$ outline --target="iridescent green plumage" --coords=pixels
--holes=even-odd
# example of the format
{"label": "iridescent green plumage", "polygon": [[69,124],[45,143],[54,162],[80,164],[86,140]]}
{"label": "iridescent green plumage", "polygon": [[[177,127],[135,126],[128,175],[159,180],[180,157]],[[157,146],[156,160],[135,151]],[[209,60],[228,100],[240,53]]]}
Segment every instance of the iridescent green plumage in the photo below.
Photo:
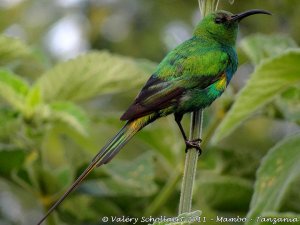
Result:
{"label": "iridescent green plumage", "polygon": [[192,38],[184,42],[169,53],[158,66],[156,70],[145,85],[133,103],[123,115],[120,119],[128,121],[125,125],[114,138],[109,141],[107,145],[102,148],[85,171],[80,176],[59,200],[51,207],[44,217],[37,224],[41,224],[46,218],[80,183],[95,167],[108,163],[134,135],[137,132],[145,126],[159,118],[171,114],[175,114],[175,119],[185,140],[187,148],[194,147],[201,149],[197,140],[190,142],[187,139],[180,122],[184,114],[207,107],[224,92],[237,68],[238,62],[235,47],[238,29],[238,24],[240,20],[250,15],[259,13],[270,14],[262,10],[252,10],[241,14],[234,15],[228,12],[222,11],[213,13],[204,18],[202,22],[196,27]]}

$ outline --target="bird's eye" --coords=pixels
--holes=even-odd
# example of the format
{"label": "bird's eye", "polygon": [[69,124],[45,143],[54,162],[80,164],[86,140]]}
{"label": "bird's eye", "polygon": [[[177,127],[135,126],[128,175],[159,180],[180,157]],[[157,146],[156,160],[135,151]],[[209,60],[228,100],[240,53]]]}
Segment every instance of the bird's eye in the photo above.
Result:
{"label": "bird's eye", "polygon": [[222,17],[218,17],[215,19],[215,23],[218,24],[224,23],[226,20],[226,18]]}

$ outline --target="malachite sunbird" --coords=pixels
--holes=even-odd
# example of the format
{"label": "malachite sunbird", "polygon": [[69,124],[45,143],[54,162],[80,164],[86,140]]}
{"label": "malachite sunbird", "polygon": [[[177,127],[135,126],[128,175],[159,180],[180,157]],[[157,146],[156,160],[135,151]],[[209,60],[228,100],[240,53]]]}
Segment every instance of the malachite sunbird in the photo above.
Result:
{"label": "malachite sunbird", "polygon": [[200,145],[200,140],[188,140],[181,125],[181,120],[184,114],[190,112],[202,109],[208,106],[223,93],[237,69],[238,63],[237,55],[235,47],[237,37],[239,22],[246,17],[255,14],[271,14],[263,10],[250,10],[236,15],[229,12],[223,11],[217,11],[206,16],[195,28],[192,38],[184,42],[168,53],[158,66],[155,71],[146,83],[136,98],[133,103],[121,117],[121,120],[127,121],[123,127],[98,153],[86,169],[60,199],[55,203],[38,223],[41,224],[46,218],[81,182],[93,169],[109,162],[136,133],[144,127],[159,118],[171,114],[175,114],[175,120],[179,127],[186,144],[186,149],[195,148],[201,152]]}

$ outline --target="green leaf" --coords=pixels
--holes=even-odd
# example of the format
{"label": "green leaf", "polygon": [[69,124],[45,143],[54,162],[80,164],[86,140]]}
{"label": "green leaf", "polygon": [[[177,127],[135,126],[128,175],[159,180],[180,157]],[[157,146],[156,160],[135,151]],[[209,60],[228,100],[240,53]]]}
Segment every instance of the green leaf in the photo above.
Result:
{"label": "green leaf", "polygon": [[23,110],[24,106],[25,98],[29,91],[29,85],[20,77],[8,71],[4,70],[0,70],[0,96],[13,107],[19,110]]}
{"label": "green leaf", "polygon": [[9,36],[0,35],[0,66],[2,66],[19,59],[30,56],[31,55],[31,51],[29,47],[26,45],[20,40],[16,38],[8,37]]}
{"label": "green leaf", "polygon": [[101,196],[114,196],[118,195],[133,196],[141,197],[139,196],[148,196],[154,193],[158,189],[154,181],[155,175],[153,157],[153,152],[147,152],[132,161],[121,161],[115,160],[104,169],[110,176],[110,178],[99,181],[90,181],[86,182],[85,189],[91,194]]}
{"label": "green leaf", "polygon": [[30,90],[26,97],[26,106],[32,108],[33,108],[42,103],[42,99],[40,87],[38,86],[33,86]]}
{"label": "green leaf", "polygon": [[61,122],[71,127],[81,134],[85,136],[88,135],[87,128],[88,122],[88,118],[84,111],[81,108],[74,104],[70,102],[54,102],[50,104],[49,103],[50,113],[50,119],[54,121]]}
{"label": "green leaf", "polygon": [[112,175],[113,180],[117,182],[120,188],[124,191],[124,187],[127,187],[127,189],[131,195],[139,196],[150,195],[156,191],[156,186],[154,182],[154,176],[155,178],[153,159],[153,153],[147,152],[133,161],[128,162],[124,162],[112,163],[107,169],[108,174]]}
{"label": "green leaf", "polygon": [[209,175],[205,174],[203,178],[199,180],[199,189],[204,193],[203,197],[206,201],[208,205],[214,209],[221,211],[247,211],[249,202],[251,198],[253,192],[252,183],[247,180],[240,178],[232,176],[223,176]]}
{"label": "green leaf", "polygon": [[8,176],[10,172],[17,169],[21,167],[25,160],[26,153],[22,150],[0,150],[0,174],[3,176]]}
{"label": "green leaf", "polygon": [[3,106],[5,107],[0,107],[0,128],[1,126],[0,133],[0,140],[6,140],[10,137],[11,137],[18,138],[16,137],[15,137],[15,133],[20,126],[19,121],[20,120],[17,120],[18,115],[15,111],[10,108]]}
{"label": "green leaf", "polygon": [[[201,222],[200,217],[202,213],[200,210],[196,210],[198,211],[192,211],[194,212],[180,214],[179,216],[175,217],[168,217],[160,219],[163,220],[161,221],[157,221],[152,224],[153,225],[186,225],[194,223],[197,224]],[[157,218],[159,219],[161,218]]]}
{"label": "green leaf", "polygon": [[129,58],[111,54],[107,52],[93,52],[79,57],[70,61],[59,64],[52,69],[41,76],[37,83],[43,91],[43,96],[47,101],[58,100],[81,100],[93,97],[97,95],[127,90],[143,83],[146,79],[146,74],[140,65],[133,60]]}
{"label": "green leaf", "polygon": [[300,84],[299,87],[292,87],[287,90],[277,99],[276,100],[276,104],[278,108],[279,108],[285,119],[290,121],[297,122],[299,125],[300,123]]}
{"label": "green leaf", "polygon": [[73,173],[71,169],[67,166],[66,166],[56,170],[45,168],[41,168],[37,167],[35,171],[38,173],[40,187],[43,193],[52,197],[52,201],[58,197],[64,192],[66,187],[68,187],[71,183],[73,179]]}
{"label": "green leaf", "polygon": [[62,141],[59,133],[54,129],[50,129],[45,135],[45,136],[42,141],[42,147],[41,145],[42,150],[42,154],[43,164],[52,169],[59,168],[60,168],[68,164],[67,158],[65,150],[65,147]]}
{"label": "green leaf", "polygon": [[291,48],[296,48],[297,46],[296,42],[291,38],[287,36],[281,35],[273,35],[269,36],[269,35],[256,34],[247,37],[243,39],[240,43],[240,47],[246,54],[250,59],[252,63],[256,65],[260,63],[265,59],[278,55]]}
{"label": "green leaf", "polygon": [[[80,195],[74,195],[69,198],[64,202],[63,207],[64,212],[61,216],[63,220],[67,220],[69,225],[70,224],[76,224],[76,222],[81,221],[95,221],[98,217],[97,213],[95,208],[91,207],[93,200],[93,199],[88,196]],[[80,213],[78,213],[78,207],[80,207]]]}
{"label": "green leaf", "polygon": [[257,181],[256,179],[254,194],[251,201],[250,210],[247,216],[249,220],[248,219],[247,225],[253,225],[258,224],[255,219],[263,213],[268,212],[275,212],[279,210],[285,196],[291,184],[296,177],[299,176],[300,170],[299,164],[300,162],[300,153],[299,149],[300,143],[300,134],[297,134],[287,138],[279,143],[271,149],[264,159],[257,173]]}
{"label": "green leaf", "polygon": [[219,126],[214,136],[214,141],[218,141],[226,136],[231,132],[244,120],[249,117],[252,113],[272,100],[290,87],[300,82],[300,67],[298,66],[300,59],[300,49],[294,49],[296,50],[286,52],[261,64],[255,71],[246,85],[239,94],[234,104],[224,119]]}
{"label": "green leaf", "polygon": [[24,112],[26,118],[30,118],[35,114],[33,113],[39,114],[37,109],[43,102],[41,94],[41,91],[39,86],[33,86],[29,91],[25,99],[25,105],[23,110],[23,114]]}
{"label": "green leaf", "polygon": [[300,197],[299,192],[300,180],[300,176],[295,179],[295,180],[291,185],[288,192],[284,198],[282,206],[280,208],[282,212],[283,208],[286,212],[295,212],[300,213]]}

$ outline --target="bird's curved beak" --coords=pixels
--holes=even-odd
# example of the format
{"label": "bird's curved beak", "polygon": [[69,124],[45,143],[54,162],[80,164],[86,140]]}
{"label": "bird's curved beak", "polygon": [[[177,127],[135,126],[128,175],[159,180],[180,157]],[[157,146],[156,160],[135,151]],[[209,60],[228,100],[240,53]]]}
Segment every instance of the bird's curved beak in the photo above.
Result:
{"label": "bird's curved beak", "polygon": [[254,9],[252,10],[246,11],[239,14],[233,15],[230,19],[230,21],[236,21],[240,22],[243,19],[249,16],[256,14],[263,14],[272,15],[271,13],[265,10],[258,9]]}

